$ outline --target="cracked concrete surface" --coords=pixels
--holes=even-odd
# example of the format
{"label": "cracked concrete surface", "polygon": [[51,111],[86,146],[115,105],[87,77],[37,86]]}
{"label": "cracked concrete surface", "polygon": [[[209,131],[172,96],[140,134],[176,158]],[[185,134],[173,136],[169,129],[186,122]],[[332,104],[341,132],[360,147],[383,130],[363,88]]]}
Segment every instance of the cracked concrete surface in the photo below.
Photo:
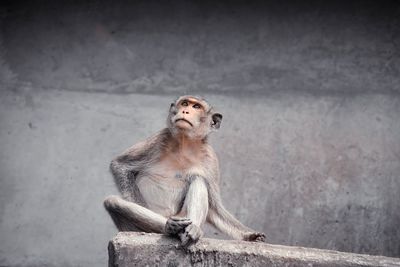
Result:
{"label": "cracked concrete surface", "polygon": [[179,240],[157,234],[138,233],[128,232],[121,232],[110,241],[109,246],[109,267],[120,267],[137,265],[144,266],[174,266],[178,267],[189,266],[248,266],[254,267],[256,266],[287,267],[391,267],[400,266],[400,259],[378,256],[365,255],[300,247],[291,247],[241,241],[216,240],[205,238],[186,249],[180,247]]}

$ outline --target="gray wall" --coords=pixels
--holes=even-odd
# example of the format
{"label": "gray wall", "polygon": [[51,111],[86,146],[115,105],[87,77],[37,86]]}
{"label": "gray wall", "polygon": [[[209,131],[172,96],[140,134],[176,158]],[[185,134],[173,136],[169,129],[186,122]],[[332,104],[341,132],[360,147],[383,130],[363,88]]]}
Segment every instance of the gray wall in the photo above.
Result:
{"label": "gray wall", "polygon": [[[282,1],[266,3],[221,2],[215,3],[173,1],[162,6],[153,2],[125,2],[94,1],[84,4],[41,1],[25,5],[18,3],[3,5],[0,9],[0,253],[0,266],[105,266],[107,261],[107,243],[117,232],[102,206],[103,197],[116,192],[108,167],[110,159],[126,148],[164,127],[169,104],[176,96],[186,93],[202,94],[224,114],[222,129],[210,138],[220,159],[224,203],[242,222],[267,234],[269,243],[296,245],[400,257],[400,92],[400,6],[394,2],[306,2],[301,5]],[[208,228],[208,236],[222,238],[214,229]]]}

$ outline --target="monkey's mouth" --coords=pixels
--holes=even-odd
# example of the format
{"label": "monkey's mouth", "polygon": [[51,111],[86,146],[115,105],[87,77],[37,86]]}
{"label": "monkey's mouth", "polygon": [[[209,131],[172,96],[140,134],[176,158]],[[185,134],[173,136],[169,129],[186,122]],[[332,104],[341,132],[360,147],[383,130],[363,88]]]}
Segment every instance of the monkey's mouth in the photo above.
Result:
{"label": "monkey's mouth", "polygon": [[183,118],[178,118],[180,119],[176,119],[175,122],[175,123],[182,120],[183,121],[188,122],[186,123],[190,124],[190,126],[193,126],[191,122]]}

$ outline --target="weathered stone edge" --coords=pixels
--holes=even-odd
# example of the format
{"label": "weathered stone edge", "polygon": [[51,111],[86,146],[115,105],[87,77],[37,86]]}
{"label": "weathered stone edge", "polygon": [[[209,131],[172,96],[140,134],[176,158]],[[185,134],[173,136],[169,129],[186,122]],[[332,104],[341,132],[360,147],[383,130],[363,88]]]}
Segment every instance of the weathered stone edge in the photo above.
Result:
{"label": "weathered stone edge", "polygon": [[[264,243],[257,243],[233,240],[219,240],[207,238],[202,238],[199,242],[189,248],[186,252],[191,254],[202,253],[220,253],[234,255],[240,254],[251,255],[254,257],[273,259],[278,259],[281,261],[290,263],[297,262],[303,264],[308,263],[326,266],[342,266],[391,267],[400,266],[400,258],[351,253],[320,249],[289,246],[275,245]],[[120,248],[125,247],[125,248],[141,246],[142,247],[154,247],[159,246],[164,248],[169,247],[174,250],[179,249],[179,241],[173,238],[167,237],[163,235],[153,233],[133,232],[119,232],[109,243],[108,249],[109,251],[109,266],[113,266],[118,260]]]}

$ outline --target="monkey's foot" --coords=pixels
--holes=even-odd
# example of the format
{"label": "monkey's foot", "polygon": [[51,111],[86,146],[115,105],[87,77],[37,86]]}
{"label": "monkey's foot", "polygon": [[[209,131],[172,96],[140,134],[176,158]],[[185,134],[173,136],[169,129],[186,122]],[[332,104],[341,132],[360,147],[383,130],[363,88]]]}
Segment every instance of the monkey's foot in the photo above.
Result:
{"label": "monkey's foot", "polygon": [[265,242],[266,237],[264,233],[256,232],[249,232],[245,234],[244,235],[243,239],[244,241],[259,242]]}
{"label": "monkey's foot", "polygon": [[186,227],[184,232],[179,234],[178,235],[181,240],[181,243],[183,247],[187,247],[195,243],[203,236],[203,232],[201,229],[201,228],[194,224],[191,224]]}
{"label": "monkey's foot", "polygon": [[170,217],[167,221],[165,225],[165,233],[169,235],[176,235],[184,232],[188,225],[189,225],[193,222],[191,220],[187,218],[175,217]]}

